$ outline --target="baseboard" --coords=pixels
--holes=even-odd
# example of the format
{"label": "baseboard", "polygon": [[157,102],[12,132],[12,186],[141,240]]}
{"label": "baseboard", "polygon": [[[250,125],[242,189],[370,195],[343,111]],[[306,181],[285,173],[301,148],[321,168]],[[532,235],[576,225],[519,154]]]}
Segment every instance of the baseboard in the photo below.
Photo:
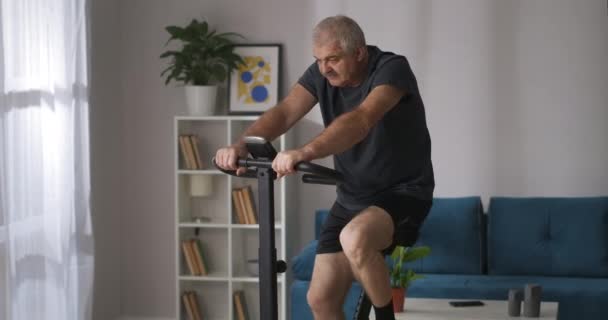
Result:
{"label": "baseboard", "polygon": [[121,316],[115,320],[176,320],[175,318],[157,317],[150,317],[132,316]]}

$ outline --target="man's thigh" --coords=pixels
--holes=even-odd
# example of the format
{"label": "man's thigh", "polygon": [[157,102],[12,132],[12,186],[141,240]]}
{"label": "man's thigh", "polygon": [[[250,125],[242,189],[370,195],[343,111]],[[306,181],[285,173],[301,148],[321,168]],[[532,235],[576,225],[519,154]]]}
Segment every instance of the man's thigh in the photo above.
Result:
{"label": "man's thigh", "polygon": [[384,254],[390,254],[396,245],[409,246],[413,245],[418,238],[419,230],[422,224],[429,212],[432,204],[432,200],[422,200],[407,196],[395,194],[390,194],[379,199],[371,206],[365,209],[357,215],[346,225],[345,229],[359,235],[367,249],[380,250]]}
{"label": "man's thigh", "polygon": [[361,244],[364,243],[366,248],[375,251],[381,251],[385,248],[389,247],[393,241],[394,227],[393,221],[390,215],[382,208],[375,206],[370,206],[357,215],[348,223],[343,231],[351,236],[354,236],[362,240],[357,243]]}
{"label": "man's thigh", "polygon": [[317,254],[315,260],[310,288],[310,293],[325,301],[331,301],[342,306],[345,297],[354,279],[350,264],[343,252],[338,252],[334,253]]}

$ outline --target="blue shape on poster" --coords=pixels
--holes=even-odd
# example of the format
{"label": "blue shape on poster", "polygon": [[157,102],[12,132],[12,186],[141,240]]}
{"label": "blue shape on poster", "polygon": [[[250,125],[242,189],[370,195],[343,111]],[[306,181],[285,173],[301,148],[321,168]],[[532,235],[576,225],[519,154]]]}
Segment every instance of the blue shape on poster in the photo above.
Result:
{"label": "blue shape on poster", "polygon": [[266,63],[262,60],[261,59],[258,63],[258,67],[263,68],[265,64]]}
{"label": "blue shape on poster", "polygon": [[241,80],[245,83],[246,83],[250,82],[253,78],[252,72],[246,71],[241,74]]}
{"label": "blue shape on poster", "polygon": [[268,91],[266,87],[260,85],[253,88],[251,94],[252,97],[255,102],[262,102],[266,100],[268,96]]}

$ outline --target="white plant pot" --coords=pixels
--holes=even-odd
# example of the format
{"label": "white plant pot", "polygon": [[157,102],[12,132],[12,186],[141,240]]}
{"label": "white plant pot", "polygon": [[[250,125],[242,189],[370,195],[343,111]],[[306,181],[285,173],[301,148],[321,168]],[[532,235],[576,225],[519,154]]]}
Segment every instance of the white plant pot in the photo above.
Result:
{"label": "white plant pot", "polygon": [[214,85],[212,86],[185,86],[186,97],[187,103],[188,111],[190,115],[212,115],[215,113],[217,97],[218,87]]}

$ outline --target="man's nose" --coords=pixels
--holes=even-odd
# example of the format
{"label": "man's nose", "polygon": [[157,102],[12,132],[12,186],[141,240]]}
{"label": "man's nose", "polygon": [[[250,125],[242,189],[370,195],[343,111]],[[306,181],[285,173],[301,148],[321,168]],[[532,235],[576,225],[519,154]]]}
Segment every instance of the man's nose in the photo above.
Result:
{"label": "man's nose", "polygon": [[322,66],[320,71],[321,71],[322,74],[327,74],[333,72],[333,69],[329,66],[327,62],[324,62],[320,65]]}
{"label": "man's nose", "polygon": [[320,70],[322,74],[325,74],[328,68],[327,63],[326,61],[321,61],[320,66]]}

